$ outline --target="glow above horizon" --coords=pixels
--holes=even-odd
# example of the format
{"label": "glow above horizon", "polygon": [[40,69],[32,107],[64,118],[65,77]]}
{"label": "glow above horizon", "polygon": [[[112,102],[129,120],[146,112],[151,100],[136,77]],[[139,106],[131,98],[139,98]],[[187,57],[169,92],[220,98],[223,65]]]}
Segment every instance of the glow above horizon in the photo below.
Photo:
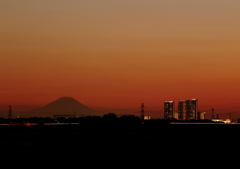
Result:
{"label": "glow above horizon", "polygon": [[[0,89],[0,105],[44,105],[63,96],[71,96],[89,107],[122,109],[132,107],[140,107],[141,102],[162,112],[163,102],[167,100],[174,100],[177,104],[178,100],[198,98],[201,111],[211,111],[212,105],[221,105],[222,109],[229,111],[233,103],[240,103],[240,81],[239,77],[240,61],[240,25],[238,21],[240,16],[240,2],[236,0],[202,0],[192,1],[188,0],[160,1],[127,0],[119,1],[106,0],[100,1],[92,0],[88,1],[66,0],[35,1],[24,0],[20,1],[2,1],[0,7],[1,20],[0,25],[0,49],[1,53],[0,62],[0,76],[1,80]],[[240,110],[235,104],[234,112]]]}

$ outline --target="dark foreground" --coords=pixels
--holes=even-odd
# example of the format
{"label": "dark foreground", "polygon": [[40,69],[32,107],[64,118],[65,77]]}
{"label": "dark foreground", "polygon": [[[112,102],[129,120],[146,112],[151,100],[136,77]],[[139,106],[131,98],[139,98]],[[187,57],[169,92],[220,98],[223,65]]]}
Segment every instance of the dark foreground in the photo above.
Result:
{"label": "dark foreground", "polygon": [[232,153],[238,152],[240,141],[240,125],[226,125],[190,124],[152,125],[115,125],[77,125],[47,126],[43,125],[35,126],[0,126],[0,159],[6,162],[20,162],[29,163],[33,162],[40,163],[48,162],[63,163],[82,162],[88,160],[94,161],[98,160],[108,162],[114,160],[125,162],[126,161],[135,159],[144,163],[153,161],[157,159],[159,163],[168,160],[181,160],[185,161],[194,158],[204,158],[199,161],[214,157],[221,157],[228,156]]}

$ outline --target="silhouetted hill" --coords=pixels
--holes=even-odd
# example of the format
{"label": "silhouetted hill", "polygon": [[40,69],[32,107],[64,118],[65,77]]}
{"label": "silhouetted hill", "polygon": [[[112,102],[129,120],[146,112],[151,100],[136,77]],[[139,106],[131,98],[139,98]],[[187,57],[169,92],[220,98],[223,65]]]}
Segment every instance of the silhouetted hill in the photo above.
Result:
{"label": "silhouetted hill", "polygon": [[50,103],[43,107],[31,110],[28,112],[28,116],[35,117],[53,117],[53,115],[74,115],[74,111],[76,116],[86,116],[90,115],[91,116],[98,115],[98,116],[102,115],[101,113],[94,110],[84,105],[73,98],[71,97],[61,97],[61,98],[57,100]]}

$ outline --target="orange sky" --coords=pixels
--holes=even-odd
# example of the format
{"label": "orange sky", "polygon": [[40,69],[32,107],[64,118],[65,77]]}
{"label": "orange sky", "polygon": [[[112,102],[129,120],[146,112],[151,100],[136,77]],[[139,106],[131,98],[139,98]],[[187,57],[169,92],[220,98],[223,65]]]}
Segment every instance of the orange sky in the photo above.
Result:
{"label": "orange sky", "polygon": [[[181,0],[163,1],[152,0],[148,1],[138,0],[99,0],[50,0],[34,1],[30,0],[12,1],[0,0],[0,105],[42,106],[63,96],[69,96],[90,107],[107,112],[127,113],[139,113],[140,103],[144,102],[149,114],[156,117],[163,117],[163,101],[168,100],[174,100],[177,104],[179,100],[199,98],[199,110],[206,111],[210,118],[211,106],[222,115],[232,112],[240,118],[240,70],[240,0]],[[5,107],[1,106],[1,111],[5,111]]]}

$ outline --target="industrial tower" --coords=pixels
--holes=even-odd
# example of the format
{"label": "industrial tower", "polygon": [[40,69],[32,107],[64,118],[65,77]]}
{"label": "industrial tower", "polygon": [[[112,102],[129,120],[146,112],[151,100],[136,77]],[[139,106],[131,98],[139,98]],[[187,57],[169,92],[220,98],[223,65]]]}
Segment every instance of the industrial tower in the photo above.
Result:
{"label": "industrial tower", "polygon": [[12,109],[11,105],[9,105],[8,118],[8,119],[12,119]]}
{"label": "industrial tower", "polygon": [[141,103],[141,119],[144,120],[144,103]]}

